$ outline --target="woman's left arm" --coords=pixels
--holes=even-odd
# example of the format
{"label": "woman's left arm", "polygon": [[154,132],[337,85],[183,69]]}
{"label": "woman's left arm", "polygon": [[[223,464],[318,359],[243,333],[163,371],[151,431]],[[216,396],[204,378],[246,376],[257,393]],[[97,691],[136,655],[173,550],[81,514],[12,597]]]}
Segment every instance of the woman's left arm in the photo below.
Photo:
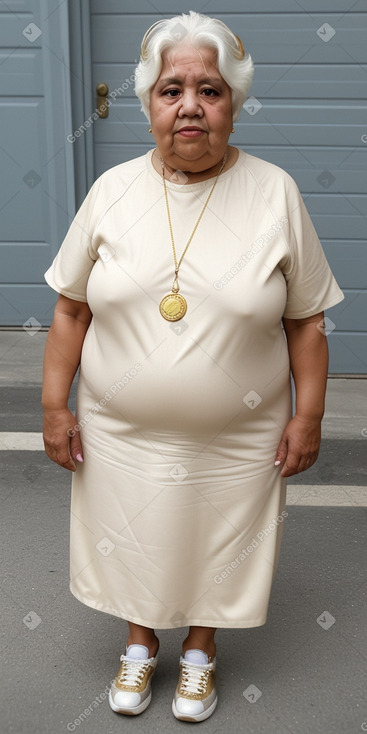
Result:
{"label": "woman's left arm", "polygon": [[286,426],[277,450],[275,461],[277,465],[284,463],[280,476],[287,477],[299,473],[311,467],[315,462],[318,456],[321,438],[321,422],[324,414],[328,369],[328,349],[327,340],[322,327],[324,313],[320,312],[308,318],[300,319],[282,319],[287,338],[291,369],[294,379],[296,395],[296,409],[295,414]]}

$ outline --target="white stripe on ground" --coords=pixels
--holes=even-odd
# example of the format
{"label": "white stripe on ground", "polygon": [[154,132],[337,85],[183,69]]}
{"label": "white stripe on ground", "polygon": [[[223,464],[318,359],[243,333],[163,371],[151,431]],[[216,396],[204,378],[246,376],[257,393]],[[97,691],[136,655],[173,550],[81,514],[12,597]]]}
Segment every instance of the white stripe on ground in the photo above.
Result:
{"label": "white stripe on ground", "polygon": [[0,450],[11,450],[44,451],[44,447],[42,433],[32,432],[0,432]]}
{"label": "white stripe on ground", "polygon": [[318,485],[294,485],[288,484],[287,489],[287,497],[286,501],[287,505],[308,506],[344,506],[367,507],[367,487],[361,486]]}
{"label": "white stripe on ground", "polygon": [[[290,478],[287,488],[287,505],[308,506],[337,506],[344,507],[348,506],[363,507],[367,507],[367,488],[362,486],[334,485],[292,485]],[[0,451],[44,451],[44,447],[42,433],[30,432],[0,432]]]}

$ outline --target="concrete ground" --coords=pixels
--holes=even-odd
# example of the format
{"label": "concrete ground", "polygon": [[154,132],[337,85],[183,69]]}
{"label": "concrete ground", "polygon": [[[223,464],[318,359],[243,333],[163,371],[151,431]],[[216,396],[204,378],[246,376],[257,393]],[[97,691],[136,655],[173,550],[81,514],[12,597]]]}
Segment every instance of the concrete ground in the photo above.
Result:
{"label": "concrete ground", "polygon": [[[260,628],[216,630],[218,705],[214,715],[199,725],[200,731],[257,734],[352,734],[367,730],[367,647],[365,602],[367,586],[366,567],[367,448],[366,379],[329,379],[326,414],[323,423],[323,443],[318,461],[309,471],[288,480],[287,511],[280,561],[273,586],[267,623]],[[116,672],[128,629],[127,622],[88,608],[71,596],[68,584],[68,553],[70,474],[52,463],[42,451],[41,364],[46,332],[2,331],[0,335],[0,392],[2,408],[0,432],[2,475],[2,554],[3,588],[2,657],[3,661],[1,727],[3,734],[55,734],[86,730],[91,734],[178,732],[192,725],[173,718],[171,703],[177,680],[180,649],[188,628],[156,631],[160,639],[160,661],[153,682],[153,700],[146,712],[134,718],[112,713],[106,698],[107,687]]]}

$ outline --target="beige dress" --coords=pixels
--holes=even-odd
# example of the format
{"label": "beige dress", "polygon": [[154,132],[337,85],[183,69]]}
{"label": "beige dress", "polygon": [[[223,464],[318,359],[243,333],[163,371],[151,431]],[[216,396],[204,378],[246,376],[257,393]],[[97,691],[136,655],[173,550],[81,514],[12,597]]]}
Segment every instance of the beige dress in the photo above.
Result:
{"label": "beige dress", "polygon": [[[343,296],[332,275],[294,180],[280,168],[240,151],[234,167],[222,174],[180,269],[180,286],[189,306],[183,320],[170,323],[160,316],[159,302],[171,289],[174,271],[162,177],[154,170],[149,153],[112,168],[97,179],[79,210],[45,279],[51,287],[72,299],[88,302],[93,315],[83,346],[77,400],[77,418],[85,457],[72,478],[71,529],[71,591],[79,600],[93,608],[155,629],[196,625],[229,628],[253,627],[265,624],[273,578],[277,566],[285,517],[286,483],[273,461],[281,434],[292,413],[288,350],[281,319],[307,317],[340,302]],[[180,257],[214,179],[191,185],[167,182],[176,248]]]}

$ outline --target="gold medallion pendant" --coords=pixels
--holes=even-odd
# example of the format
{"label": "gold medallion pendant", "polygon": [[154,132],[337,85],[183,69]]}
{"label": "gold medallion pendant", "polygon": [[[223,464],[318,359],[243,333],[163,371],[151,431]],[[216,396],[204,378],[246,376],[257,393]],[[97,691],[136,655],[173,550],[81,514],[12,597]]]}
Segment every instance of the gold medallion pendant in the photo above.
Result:
{"label": "gold medallion pendant", "polygon": [[172,247],[175,269],[175,274],[171,290],[172,292],[163,297],[160,302],[159,307],[160,314],[168,321],[177,321],[183,318],[187,310],[187,303],[184,297],[179,294],[178,272],[183,259],[199,224],[212,194],[220,174],[225,166],[227,155],[225,154],[220,168],[192,232],[178,263],[177,259],[168,200],[166,183],[164,173],[164,162],[161,157],[163,183],[166,206]]}
{"label": "gold medallion pendant", "polygon": [[159,305],[159,309],[161,314],[166,320],[171,321],[177,321],[181,319],[185,314],[187,310],[187,303],[185,299],[181,294],[173,292],[163,297]]}

